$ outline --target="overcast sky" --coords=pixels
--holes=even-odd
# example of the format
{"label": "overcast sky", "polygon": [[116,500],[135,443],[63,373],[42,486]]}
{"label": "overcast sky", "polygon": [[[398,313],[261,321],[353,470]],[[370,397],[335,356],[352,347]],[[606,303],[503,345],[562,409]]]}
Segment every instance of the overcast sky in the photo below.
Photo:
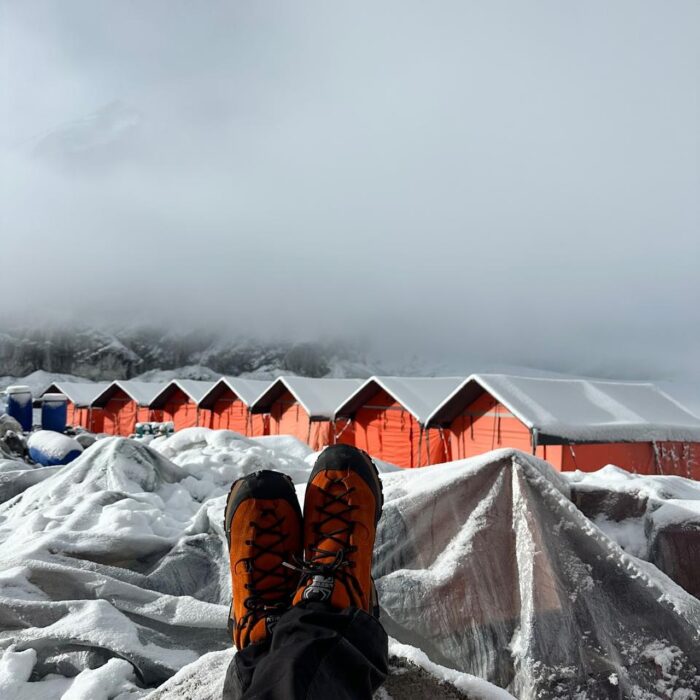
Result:
{"label": "overcast sky", "polygon": [[82,317],[104,325],[156,318],[175,325],[220,325],[235,332],[307,339],[338,336],[371,337],[388,352],[469,363],[505,362],[621,376],[700,374],[700,4],[695,0],[632,1],[346,2],[146,2],[0,0],[0,234],[2,242],[2,312],[32,319]]}

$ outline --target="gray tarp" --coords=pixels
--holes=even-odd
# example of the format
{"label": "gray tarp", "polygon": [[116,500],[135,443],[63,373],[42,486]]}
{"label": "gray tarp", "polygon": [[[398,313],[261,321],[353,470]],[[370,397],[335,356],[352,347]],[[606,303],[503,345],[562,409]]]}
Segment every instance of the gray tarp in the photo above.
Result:
{"label": "gray tarp", "polygon": [[387,631],[396,638],[422,648],[435,661],[491,680],[521,698],[575,698],[659,697],[659,691],[700,687],[697,674],[700,667],[700,603],[653,567],[625,554],[586,519],[565,496],[566,489],[548,465],[523,453],[506,451],[489,455],[480,460],[423,469],[420,474],[391,474],[384,478],[386,503],[378,541],[375,573]]}

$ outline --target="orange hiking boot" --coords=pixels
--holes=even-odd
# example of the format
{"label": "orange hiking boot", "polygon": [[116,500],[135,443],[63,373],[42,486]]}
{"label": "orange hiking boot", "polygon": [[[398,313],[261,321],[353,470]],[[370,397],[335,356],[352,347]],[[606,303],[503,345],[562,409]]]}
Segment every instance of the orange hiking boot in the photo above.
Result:
{"label": "orange hiking boot", "polygon": [[365,452],[348,445],[334,445],[325,449],[318,458],[310,476],[305,496],[304,515],[304,556],[301,581],[294,597],[294,606],[302,601],[326,601],[337,610],[355,606],[378,617],[377,597],[371,574],[372,557],[377,523],[381,515],[383,500],[382,488],[375,465]]}
{"label": "orange hiking boot", "polygon": [[224,525],[229,548],[232,589],[232,601],[229,619],[229,631],[236,647],[240,650],[249,644],[265,640],[281,615],[289,608],[298,583],[298,574],[283,565],[301,554],[302,520],[300,507],[291,479],[280,473],[265,470],[254,473],[235,481],[227,499]]}

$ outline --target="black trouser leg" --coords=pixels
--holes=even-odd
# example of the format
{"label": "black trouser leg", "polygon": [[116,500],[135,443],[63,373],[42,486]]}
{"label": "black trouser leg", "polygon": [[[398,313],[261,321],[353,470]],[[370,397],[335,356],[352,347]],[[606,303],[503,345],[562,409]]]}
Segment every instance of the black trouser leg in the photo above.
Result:
{"label": "black trouser leg", "polygon": [[293,607],[282,616],[273,630],[270,640],[249,646],[236,654],[228,670],[224,691],[223,700],[368,700],[386,678],[388,661],[387,636],[378,620],[361,610],[352,607],[342,611],[330,610],[325,604],[305,602]]}

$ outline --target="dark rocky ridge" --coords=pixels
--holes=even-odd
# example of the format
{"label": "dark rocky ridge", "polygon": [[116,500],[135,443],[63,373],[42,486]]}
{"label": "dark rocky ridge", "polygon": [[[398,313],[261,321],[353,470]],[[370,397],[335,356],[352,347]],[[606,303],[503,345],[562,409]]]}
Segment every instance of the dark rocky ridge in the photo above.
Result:
{"label": "dark rocky ridge", "polygon": [[204,365],[217,373],[236,375],[252,372],[269,373],[280,371],[307,376],[321,377],[332,373],[334,364],[348,362],[362,374],[362,364],[357,362],[356,350],[337,343],[308,343],[262,342],[249,339],[226,339],[213,334],[168,331],[155,328],[135,328],[118,331],[83,329],[48,330],[16,329],[0,332],[0,375],[20,377],[28,375],[37,370],[81,376],[94,380],[128,379],[151,370],[171,370],[190,365]]}

